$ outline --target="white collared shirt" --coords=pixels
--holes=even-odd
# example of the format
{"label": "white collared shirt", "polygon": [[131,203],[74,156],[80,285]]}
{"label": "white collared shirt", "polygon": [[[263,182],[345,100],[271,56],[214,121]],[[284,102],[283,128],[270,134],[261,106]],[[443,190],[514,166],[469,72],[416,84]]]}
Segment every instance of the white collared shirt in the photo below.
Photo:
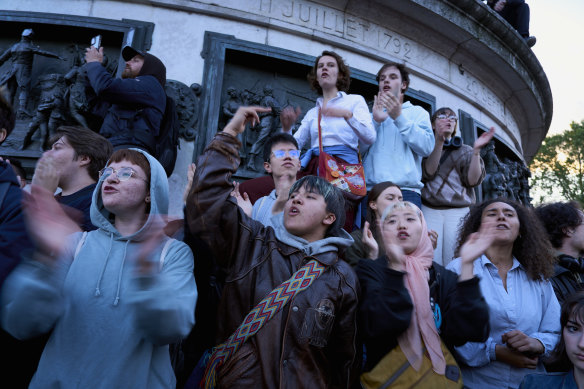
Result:
{"label": "white collared shirt", "polygon": [[[465,386],[472,388],[518,388],[525,375],[536,372],[545,372],[541,357],[549,355],[559,340],[561,328],[560,323],[560,307],[550,282],[532,280],[517,259],[513,258],[513,264],[507,275],[507,291],[504,287],[496,266],[483,254],[473,265],[475,275],[479,277],[481,291],[489,307],[490,334],[486,342],[482,343],[469,342],[460,347],[456,347],[457,352],[470,367],[461,366]],[[545,349],[544,355],[540,356],[537,369],[516,368],[495,359],[495,345],[502,345],[501,335],[512,330],[519,330],[542,343]],[[460,274],[461,259],[457,257],[446,268]]]}
{"label": "white collared shirt", "polygon": [[[360,142],[364,145],[369,145],[375,142],[376,138],[376,132],[373,126],[372,118],[364,98],[360,95],[351,94],[349,95],[344,92],[338,92],[337,96],[330,100],[327,104],[328,107],[342,108],[350,111],[354,114],[351,119],[347,120],[337,117],[322,116],[321,121],[322,142],[323,146],[330,146],[345,145],[357,151]],[[307,112],[302,121],[298,130],[294,135],[298,143],[300,149],[310,142],[310,148],[319,148],[318,131],[318,114],[319,110],[322,106],[323,98],[319,97],[316,102],[316,106]]]}

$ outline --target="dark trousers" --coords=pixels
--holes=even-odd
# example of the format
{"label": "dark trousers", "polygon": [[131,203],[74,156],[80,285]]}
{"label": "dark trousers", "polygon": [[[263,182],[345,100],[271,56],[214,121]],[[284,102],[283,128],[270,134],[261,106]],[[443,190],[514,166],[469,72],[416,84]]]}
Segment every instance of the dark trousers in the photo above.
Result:
{"label": "dark trousers", "polygon": [[530,12],[528,4],[524,3],[515,4],[511,4],[507,3],[503,10],[498,13],[512,26],[516,29],[521,36],[525,37],[529,37],[529,32]]}

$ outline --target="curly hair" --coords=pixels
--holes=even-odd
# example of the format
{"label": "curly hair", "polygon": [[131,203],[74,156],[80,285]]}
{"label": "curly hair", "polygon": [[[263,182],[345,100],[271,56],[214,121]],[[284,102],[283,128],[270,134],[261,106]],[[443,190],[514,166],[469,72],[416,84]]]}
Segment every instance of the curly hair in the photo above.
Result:
{"label": "curly hair", "polygon": [[340,55],[334,52],[324,50],[321,55],[316,58],[314,65],[307,77],[308,80],[312,89],[316,91],[320,95],[324,94],[317,79],[317,69],[319,61],[323,56],[329,56],[334,57],[337,63],[338,67],[338,73],[336,86],[338,90],[346,92],[349,90],[350,82],[350,69],[345,63]]}
{"label": "curly hair", "polygon": [[578,291],[568,296],[562,305],[560,317],[561,330],[561,338],[547,360],[545,362],[547,367],[552,367],[552,371],[568,371],[574,367],[567,355],[566,350],[565,340],[563,335],[563,331],[569,320],[581,323],[584,323],[584,291]]}
{"label": "curly hair", "polygon": [[577,227],[584,221],[581,211],[578,209],[571,203],[556,202],[554,203],[542,205],[536,208],[535,212],[546,229],[550,242],[554,248],[560,248],[566,235],[567,229]]}
{"label": "curly hair", "polygon": [[529,277],[534,280],[548,279],[554,275],[554,264],[556,261],[551,245],[548,240],[543,226],[533,211],[516,202],[506,198],[495,198],[473,205],[463,221],[459,230],[459,234],[455,255],[460,257],[460,248],[468,238],[470,234],[478,231],[482,222],[483,211],[490,205],[497,202],[502,202],[512,207],[516,212],[520,223],[519,230],[519,234],[513,244],[512,254],[525,268]]}

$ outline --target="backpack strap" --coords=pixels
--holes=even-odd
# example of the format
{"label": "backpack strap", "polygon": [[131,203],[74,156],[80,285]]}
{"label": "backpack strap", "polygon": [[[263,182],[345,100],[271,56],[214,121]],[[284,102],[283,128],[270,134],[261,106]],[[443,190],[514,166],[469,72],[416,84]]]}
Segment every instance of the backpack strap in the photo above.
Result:
{"label": "backpack strap", "polygon": [[225,342],[214,349],[207,366],[204,377],[204,384],[205,388],[214,388],[216,385],[216,371],[222,365],[233,355],[234,355],[247,340],[254,335],[288,303],[300,292],[306,290],[327,268],[313,257],[287,280],[273,290],[256,305],[244,319],[240,325],[236,330]]}

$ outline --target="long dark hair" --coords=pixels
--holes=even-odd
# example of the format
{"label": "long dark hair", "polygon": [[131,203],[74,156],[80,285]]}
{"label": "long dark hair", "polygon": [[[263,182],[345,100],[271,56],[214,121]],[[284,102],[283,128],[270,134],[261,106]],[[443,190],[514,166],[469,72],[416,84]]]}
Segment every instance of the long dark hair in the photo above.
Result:
{"label": "long dark hair", "polygon": [[[401,190],[398,185],[390,181],[386,181],[374,185],[368,194],[367,203],[367,210],[366,219],[369,223],[374,238],[377,242],[381,242],[382,238],[378,226],[378,222],[375,210],[372,209],[369,204],[377,200],[383,191],[391,187],[395,187]],[[380,213],[384,212],[380,209]]]}
{"label": "long dark hair", "polygon": [[516,212],[520,223],[519,234],[513,244],[512,254],[525,268],[528,275],[532,280],[548,279],[554,275],[554,265],[556,259],[544,228],[539,220],[533,211],[514,201],[504,198],[496,198],[482,202],[471,207],[470,211],[465,218],[459,231],[459,235],[457,247],[455,255],[459,256],[460,248],[471,234],[479,230],[482,220],[483,211],[490,205],[496,202],[502,202],[512,207]]}
{"label": "long dark hair", "polygon": [[558,343],[552,352],[549,358],[545,361],[547,366],[548,364],[553,371],[568,371],[574,366],[566,354],[566,347],[563,335],[563,331],[570,319],[584,323],[584,291],[578,291],[568,296],[562,305],[560,319],[562,334]]}
{"label": "long dark hair", "polygon": [[330,56],[336,59],[338,69],[338,73],[336,86],[339,91],[347,92],[349,89],[351,79],[350,78],[350,69],[345,63],[340,55],[334,52],[330,51],[323,51],[321,55],[316,58],[314,65],[307,77],[308,80],[312,89],[313,89],[320,95],[324,94],[317,79],[317,69],[319,60],[324,56]]}

